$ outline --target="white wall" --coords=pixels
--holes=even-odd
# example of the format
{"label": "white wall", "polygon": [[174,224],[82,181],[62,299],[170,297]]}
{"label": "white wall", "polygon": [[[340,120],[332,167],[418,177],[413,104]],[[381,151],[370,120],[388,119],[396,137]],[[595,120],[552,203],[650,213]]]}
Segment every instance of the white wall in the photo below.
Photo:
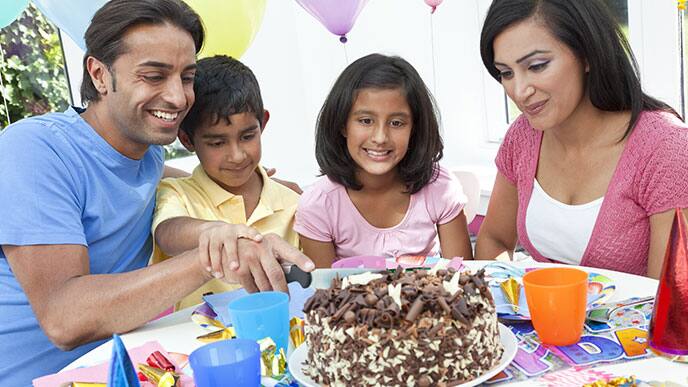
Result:
{"label": "white wall", "polygon": [[[415,66],[435,95],[441,110],[445,145],[445,157],[442,163],[447,166],[470,165],[485,177],[481,183],[485,194],[491,187],[490,175],[498,144],[487,141],[489,132],[494,136],[505,131],[504,95],[501,88],[484,69],[479,54],[479,32],[489,0],[448,0],[441,4],[431,19],[429,7],[421,0],[371,0],[363,10],[349,35],[349,41],[345,46],[293,0],[269,0],[263,22],[254,42],[241,59],[255,72],[261,85],[266,108],[271,111],[271,118],[263,138],[263,164],[277,168],[280,176],[306,185],[313,181],[319,171],[314,156],[313,132],[318,111],[331,85],[347,63],[372,52],[401,55]],[[646,87],[651,93],[678,108],[677,14],[674,1],[631,0],[629,4],[629,22],[631,26],[631,42],[638,56]],[[81,74],[81,51],[74,45],[68,43],[64,49],[68,52],[73,90],[78,90]],[[434,34],[435,76],[431,38]]]}

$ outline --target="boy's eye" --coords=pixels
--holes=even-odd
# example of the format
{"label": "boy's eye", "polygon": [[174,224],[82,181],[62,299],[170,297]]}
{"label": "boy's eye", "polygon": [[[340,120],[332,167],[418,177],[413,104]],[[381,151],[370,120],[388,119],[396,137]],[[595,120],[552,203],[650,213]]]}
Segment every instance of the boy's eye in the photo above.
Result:
{"label": "boy's eye", "polygon": [[213,147],[219,147],[223,145],[224,145],[224,141],[215,141],[217,142],[213,142],[207,143],[208,146]]}
{"label": "boy's eye", "polygon": [[243,136],[242,135],[242,140],[245,141],[249,141],[255,138],[256,136],[255,132],[250,134],[247,134]]}
{"label": "boy's eye", "polygon": [[361,118],[357,121],[362,124],[365,125],[369,125],[373,123],[372,119],[370,118]]}

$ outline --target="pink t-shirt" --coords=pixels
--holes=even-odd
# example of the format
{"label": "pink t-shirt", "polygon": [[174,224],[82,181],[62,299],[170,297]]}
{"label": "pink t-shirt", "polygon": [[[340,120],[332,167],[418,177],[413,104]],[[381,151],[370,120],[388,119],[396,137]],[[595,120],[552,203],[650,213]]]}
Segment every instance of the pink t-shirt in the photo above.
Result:
{"label": "pink t-shirt", "polygon": [[310,239],[326,242],[334,242],[337,259],[354,256],[367,255],[394,257],[405,255],[423,255],[434,256],[440,254],[440,247],[436,225],[446,223],[454,219],[463,208],[467,200],[458,179],[444,168],[440,167],[438,178],[411,196],[409,207],[404,218],[398,225],[388,228],[377,228],[368,223],[351,201],[345,187],[324,176],[302,194],[297,209],[294,229],[300,234]]}
{"label": "pink t-shirt", "polygon": [[[688,127],[669,112],[647,111],[641,113],[634,129],[630,135],[611,179],[589,241],[582,258],[581,265],[608,269],[646,276],[650,237],[650,216],[678,207],[688,208]],[[518,197],[517,228],[520,244],[538,261],[550,261],[537,251],[529,240],[525,225],[526,213],[533,188],[539,155],[542,133],[531,127],[523,114],[512,125],[507,133],[496,158],[498,171],[517,187]]]}

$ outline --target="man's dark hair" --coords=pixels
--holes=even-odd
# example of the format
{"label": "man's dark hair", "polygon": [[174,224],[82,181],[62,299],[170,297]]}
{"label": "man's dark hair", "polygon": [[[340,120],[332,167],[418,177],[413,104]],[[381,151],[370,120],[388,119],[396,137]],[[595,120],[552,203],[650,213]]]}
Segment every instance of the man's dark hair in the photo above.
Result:
{"label": "man's dark hair", "polygon": [[637,62],[634,57],[629,44],[619,24],[605,3],[599,0],[494,0],[489,9],[481,33],[480,47],[482,60],[489,73],[500,82],[499,72],[494,64],[494,54],[493,43],[497,36],[511,26],[531,18],[541,23],[560,41],[570,48],[579,60],[589,65],[589,72],[586,76],[586,88],[593,106],[604,111],[631,111],[630,122],[621,140],[629,135],[643,110],[662,110],[671,112],[680,117],[670,106],[642,92]]}
{"label": "man's dark hair", "polygon": [[437,178],[439,171],[438,161],[443,157],[443,145],[439,129],[439,114],[434,99],[415,68],[403,58],[378,54],[370,54],[351,63],[336,80],[319,113],[316,128],[316,158],[322,174],[327,175],[330,179],[351,189],[359,190],[363,187],[356,177],[357,165],[348,151],[346,139],[343,134],[345,130],[349,115],[360,90],[369,88],[374,89],[400,89],[410,107],[412,118],[412,127],[407,152],[404,157],[397,165],[398,177],[405,183],[407,191],[412,195]]}
{"label": "man's dark hair", "polygon": [[216,125],[222,118],[230,125],[230,115],[249,112],[254,114],[262,127],[264,123],[264,109],[259,84],[252,71],[238,60],[228,56],[219,55],[213,57],[201,59],[197,63],[194,85],[195,102],[182,122],[180,127],[192,141],[195,130],[200,127]]}
{"label": "man's dark hair", "polygon": [[99,60],[110,68],[117,58],[125,52],[126,48],[124,44],[123,37],[130,28],[144,24],[153,25],[170,24],[188,32],[192,36],[197,54],[203,45],[204,35],[204,29],[200,18],[197,13],[181,0],[111,0],[96,12],[84,36],[86,47],[83,63],[83,76],[81,88],[81,98],[83,103],[98,101],[100,96],[92,81],[86,65],[87,58],[91,56]]}

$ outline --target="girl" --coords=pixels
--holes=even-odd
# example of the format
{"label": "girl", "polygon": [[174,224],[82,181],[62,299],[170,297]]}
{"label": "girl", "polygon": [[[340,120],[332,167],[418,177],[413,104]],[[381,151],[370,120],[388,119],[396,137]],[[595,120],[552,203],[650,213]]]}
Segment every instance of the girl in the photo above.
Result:
{"label": "girl", "polygon": [[434,102],[427,88],[414,68],[403,58],[372,54],[355,61],[347,67],[337,80],[321,109],[316,130],[316,157],[323,175],[300,199],[294,228],[299,233],[304,252],[320,267],[328,267],[339,258],[363,255],[394,257],[406,255],[442,255],[446,257],[460,256],[472,260],[472,252],[463,208],[466,200],[459,182],[451,173],[438,165],[443,149]]}
{"label": "girl", "polygon": [[478,236],[476,255],[482,259],[491,259],[504,252],[512,253],[518,239],[537,261],[548,260],[610,269],[654,277],[659,277],[675,207],[688,207],[688,130],[669,106],[643,93],[636,64],[623,33],[602,0],[575,1],[565,0],[495,0],[488,11],[481,36],[481,54],[485,66],[523,113],[511,126],[496,158],[498,172],[485,220]]}

